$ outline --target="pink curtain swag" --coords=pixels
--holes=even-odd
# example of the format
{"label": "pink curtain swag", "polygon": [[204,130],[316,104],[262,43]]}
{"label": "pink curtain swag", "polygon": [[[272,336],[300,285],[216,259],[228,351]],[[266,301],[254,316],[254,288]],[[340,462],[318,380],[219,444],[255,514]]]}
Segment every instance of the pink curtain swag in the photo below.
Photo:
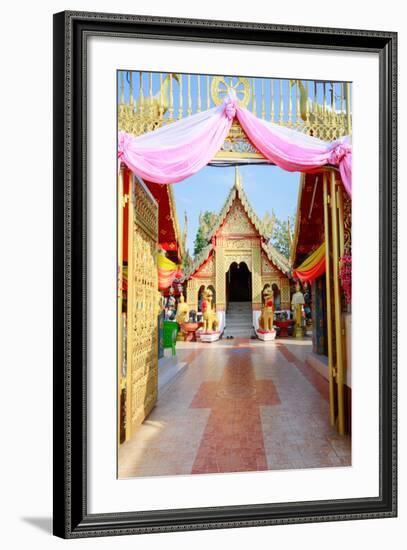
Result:
{"label": "pink curtain swag", "polygon": [[118,158],[131,170],[145,180],[162,184],[170,184],[178,182],[196,173],[208,164],[221,148],[230,130],[233,121],[236,117],[251,143],[267,160],[285,170],[289,171],[310,172],[328,164],[339,167],[342,182],[349,196],[351,196],[352,178],[352,147],[348,136],[339,139],[329,143],[321,140],[258,118],[246,109],[238,105],[235,93],[232,89],[226,97],[222,105],[180,120],[149,133],[135,137],[125,132],[119,132],[118,147]]}

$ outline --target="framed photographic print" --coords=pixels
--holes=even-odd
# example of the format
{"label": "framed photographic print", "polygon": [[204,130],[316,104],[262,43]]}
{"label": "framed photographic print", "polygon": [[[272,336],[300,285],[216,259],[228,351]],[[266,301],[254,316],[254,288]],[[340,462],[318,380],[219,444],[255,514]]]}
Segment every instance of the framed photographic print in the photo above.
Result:
{"label": "framed photographic print", "polygon": [[54,534],[67,538],[396,516],[396,33],[73,12],[54,15]]}

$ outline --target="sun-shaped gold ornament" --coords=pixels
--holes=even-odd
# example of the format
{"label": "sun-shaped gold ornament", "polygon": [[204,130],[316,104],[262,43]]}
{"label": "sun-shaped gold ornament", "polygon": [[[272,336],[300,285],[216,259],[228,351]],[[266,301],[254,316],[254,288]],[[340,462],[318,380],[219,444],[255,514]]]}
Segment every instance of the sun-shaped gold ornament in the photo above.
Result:
{"label": "sun-shaped gold ornament", "polygon": [[219,105],[223,102],[225,97],[232,89],[235,91],[239,105],[245,107],[249,104],[251,90],[250,89],[250,83],[247,78],[239,77],[227,77],[219,76],[213,78],[211,85],[211,94],[215,105]]}

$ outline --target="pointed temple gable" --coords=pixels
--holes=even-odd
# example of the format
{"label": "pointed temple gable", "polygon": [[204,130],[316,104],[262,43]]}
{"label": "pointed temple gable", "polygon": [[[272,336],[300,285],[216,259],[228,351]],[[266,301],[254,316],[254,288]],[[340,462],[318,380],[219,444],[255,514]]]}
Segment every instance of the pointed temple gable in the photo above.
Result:
{"label": "pointed temple gable", "polygon": [[229,293],[227,287],[226,276],[232,265],[245,264],[251,274],[252,304],[254,309],[259,309],[261,305],[261,294],[265,284],[274,284],[281,292],[281,300],[284,306],[289,306],[290,288],[289,280],[291,273],[289,261],[269,243],[269,239],[262,222],[253,209],[242,186],[238,169],[236,167],[235,181],[219,214],[217,223],[206,236],[207,245],[195,259],[184,279],[187,283],[188,302],[192,310],[197,308],[197,292],[203,286],[211,286],[215,289],[217,309],[223,309],[227,307]]}

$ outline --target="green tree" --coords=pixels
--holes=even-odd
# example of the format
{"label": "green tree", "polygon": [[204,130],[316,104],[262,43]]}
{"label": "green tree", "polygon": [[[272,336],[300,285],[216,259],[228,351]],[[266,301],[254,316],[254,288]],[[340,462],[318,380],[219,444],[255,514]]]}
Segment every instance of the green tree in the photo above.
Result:
{"label": "green tree", "polygon": [[281,220],[276,218],[274,226],[273,235],[271,241],[272,245],[282,254],[288,259],[290,255],[291,248],[292,242],[292,229],[294,226],[294,216],[290,216],[287,220]]}
{"label": "green tree", "polygon": [[184,253],[182,260],[182,268],[184,272],[188,272],[191,268],[193,263],[193,259],[190,254],[188,248]]}
{"label": "green tree", "polygon": [[266,211],[262,220],[264,231],[268,238],[269,239],[271,240],[273,236],[274,228],[276,220],[276,216],[274,211],[273,209],[271,214],[267,211]]}
{"label": "green tree", "polygon": [[206,211],[199,216],[199,225],[194,243],[194,256],[197,256],[205,247],[208,243],[207,236],[210,231],[216,224],[218,220],[218,215],[215,213],[210,211]]}

